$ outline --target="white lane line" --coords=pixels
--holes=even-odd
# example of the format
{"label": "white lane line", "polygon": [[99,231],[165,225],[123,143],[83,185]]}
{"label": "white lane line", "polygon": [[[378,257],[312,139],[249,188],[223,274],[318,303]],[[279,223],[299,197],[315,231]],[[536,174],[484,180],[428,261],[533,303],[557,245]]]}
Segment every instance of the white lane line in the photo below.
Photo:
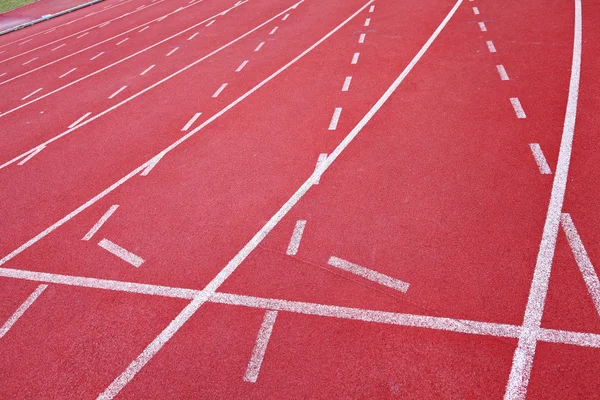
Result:
{"label": "white lane line", "polygon": [[32,41],[34,39],[29,39],[27,40],[26,40],[18,44],[20,46],[24,44]]}
{"label": "white lane line", "polygon": [[286,253],[288,255],[296,255],[298,251],[300,243],[306,224],[306,220],[298,220],[295,225]]}
{"label": "white lane line", "polygon": [[137,7],[136,10],[140,10],[146,6],[144,5]]}
{"label": "white lane line", "polygon": [[354,53],[351,63],[352,64],[357,64],[359,57],[360,53],[356,52],[357,53]]}
{"label": "white lane line", "polygon": [[474,14],[477,15],[481,14],[480,13],[477,7],[473,7],[472,9]]}
{"label": "white lane line", "polygon": [[118,245],[107,239],[102,239],[97,245],[126,262],[132,265],[138,269],[144,262],[142,258],[132,253]]}
{"label": "white lane line", "polygon": [[218,97],[220,93],[224,90],[227,85],[227,83],[223,83],[212,96],[214,98]]}
{"label": "white lane line", "polygon": [[278,312],[271,310],[267,310],[266,312],[258,334],[255,346],[245,374],[243,379],[247,382],[255,383],[257,380],[267,347]]}
{"label": "white lane line", "polygon": [[277,25],[276,27],[275,27],[270,31],[269,35],[272,35],[277,31],[278,27]]}
{"label": "white lane line", "polygon": [[368,27],[370,24],[371,20],[370,18],[366,18],[364,25],[366,27]]}
{"label": "white lane line", "polygon": [[340,107],[336,107],[338,108],[335,108],[332,118],[329,125],[328,130],[336,130],[342,110],[342,108]]}
{"label": "white lane line", "polygon": [[206,27],[208,27],[215,23],[215,20],[214,20],[210,21],[210,22],[206,24]]}
{"label": "white lane line", "polygon": [[409,284],[405,282],[378,272],[347,261],[333,256],[329,259],[328,264],[334,267],[341,269],[377,283],[384,286],[406,293],[409,287]]}
{"label": "white lane line", "polygon": [[91,59],[90,57],[90,61],[94,60],[103,54],[104,54],[104,52],[100,52],[94,56]]}
{"label": "white lane line", "polygon": [[547,162],[540,145],[536,143],[529,144],[529,145],[537,165],[541,174],[551,174],[551,170]]}
{"label": "white lane line", "polygon": [[480,29],[482,32],[486,32],[487,30],[487,28],[484,22],[478,22],[478,25]]}
{"label": "white lane line", "polygon": [[98,28],[102,28],[108,25],[109,23],[110,25],[110,21],[103,23],[98,26]]}
{"label": "white lane line", "polygon": [[327,156],[327,153],[321,153],[318,158],[313,175],[314,179],[313,184],[317,186],[320,182],[320,178],[322,174],[324,171],[324,167]]}
{"label": "white lane line", "polygon": [[580,78],[582,39],[582,19],[581,0],[575,0],[573,51],[568,100],[566,109],[561,142],[548,209],[534,271],[523,322],[523,329],[519,337],[518,345],[515,351],[504,397],[505,400],[524,400],[526,396],[538,340],[537,333],[540,329],[549,282],[566,187],[574,134]]}
{"label": "white lane line", "polygon": [[526,118],[526,115],[518,98],[510,98],[510,101],[513,107],[517,117],[521,119]]}
{"label": "white lane line", "polygon": [[359,36],[359,41],[357,42],[361,44],[364,43],[366,35],[367,34],[363,33]]}
{"label": "white lane line", "polygon": [[7,72],[4,72],[0,74],[0,78],[1,77],[7,74]]}
{"label": "white lane line", "polygon": [[89,241],[94,235],[112,215],[117,209],[120,206],[116,204],[110,207],[105,213],[92,227],[84,236],[81,240],[85,241]]}
{"label": "white lane line", "polygon": [[579,235],[569,213],[562,213],[560,219],[561,225],[566,236],[576,262],[586,284],[589,293],[593,301],[595,308],[600,316],[600,281],[594,267],[591,262]]}
{"label": "white lane line", "polygon": [[115,97],[121,92],[125,89],[127,88],[126,84],[125,86],[123,86],[116,91],[107,98],[110,99],[111,99]]}
{"label": "white lane line", "polygon": [[26,65],[32,62],[37,59],[39,58],[37,57],[35,57],[31,59],[28,61],[27,61],[21,65]]}
{"label": "white lane line", "polygon": [[140,76],[142,76],[146,74],[148,72],[153,68],[154,68],[155,64],[152,65],[142,72],[141,71]]}
{"label": "white lane line", "polygon": [[22,101],[27,99],[40,91],[44,89],[43,88],[39,88],[35,90],[21,99]]}
{"label": "white lane line", "polygon": [[199,32],[197,32],[193,34],[186,40],[190,41],[191,40],[199,34]]}
{"label": "white lane line", "polygon": [[240,65],[235,71],[235,72],[239,72],[245,67],[248,62],[248,60],[244,60],[246,61],[243,61]]}
{"label": "white lane line", "polygon": [[167,57],[171,55],[179,49],[179,47],[176,47],[170,51],[168,51],[170,52],[166,54]]}
{"label": "white lane line", "polygon": [[81,35],[76,37],[76,39],[79,39],[87,35],[88,34],[90,33],[88,32],[86,32]]}
{"label": "white lane line", "polygon": [[65,45],[64,43],[60,45],[50,50],[53,51],[54,51],[66,45],[66,43]]}
{"label": "white lane line", "polygon": [[53,28],[49,30],[44,33],[45,34],[51,33],[52,32],[56,30],[56,28]]}
{"label": "white lane line", "polygon": [[66,76],[77,69],[78,68],[72,68],[72,69],[63,74],[64,75],[59,76],[59,79],[64,77]]}
{"label": "white lane line", "polygon": [[343,92],[347,92],[349,89],[351,82],[352,78],[351,76],[347,76],[345,79],[342,89]]}
{"label": "white lane line", "polygon": [[163,157],[165,153],[159,153],[158,155],[153,158],[148,162],[146,168],[139,174],[142,176],[147,176],[158,163]]}
{"label": "white lane line", "polygon": [[199,112],[192,116],[191,118],[185,125],[181,130],[182,131],[187,131],[201,115],[203,113]]}
{"label": "white lane line", "polygon": [[509,78],[505,69],[503,65],[496,65],[498,72],[500,76],[501,80],[509,80]]}
{"label": "white lane line", "polygon": [[129,38],[126,38],[122,40],[117,43],[116,42],[116,46],[118,46],[123,43],[127,41]]}
{"label": "white lane line", "polygon": [[90,115],[93,114],[90,112],[88,112],[82,116],[74,122],[68,126],[70,127],[68,128],[72,128],[77,125],[84,120]]}
{"label": "white lane line", "polygon": [[261,49],[265,42],[261,42],[255,49],[254,52],[258,52]]}
{"label": "white lane line", "polygon": [[486,42],[489,52],[494,53],[496,52],[496,49],[492,41],[490,40],[488,41],[486,41]]}
{"label": "white lane line", "polygon": [[375,7],[375,5],[372,5],[369,9],[369,13],[372,13],[374,11]]}
{"label": "white lane line", "polygon": [[17,321],[33,303],[42,293],[48,286],[45,284],[40,284],[34,291],[18,308],[0,328],[0,338],[4,337],[6,334]]}
{"label": "white lane line", "polygon": [[32,158],[40,152],[46,147],[44,146],[40,146],[33,151],[29,153],[29,154],[27,157],[23,158],[24,159],[17,164],[21,166],[23,165]]}
{"label": "white lane line", "polygon": [[148,25],[144,27],[137,32],[140,33],[149,28],[150,26]]}
{"label": "white lane line", "polygon": [[285,15],[282,19],[282,21],[288,20],[286,19],[291,15],[289,13]]}

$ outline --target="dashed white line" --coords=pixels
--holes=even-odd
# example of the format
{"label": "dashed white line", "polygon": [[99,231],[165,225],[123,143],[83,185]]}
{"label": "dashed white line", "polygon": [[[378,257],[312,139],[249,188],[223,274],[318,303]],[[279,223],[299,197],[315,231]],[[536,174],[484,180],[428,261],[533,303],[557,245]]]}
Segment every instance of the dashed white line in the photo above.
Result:
{"label": "dashed white line", "polygon": [[17,321],[33,303],[42,293],[48,286],[45,284],[40,284],[35,290],[18,308],[9,318],[3,325],[0,329],[0,338],[4,337],[6,334]]}
{"label": "dashed white line", "polygon": [[537,165],[541,174],[551,174],[551,170],[547,162],[540,145],[536,143],[529,144],[529,145]]}
{"label": "dashed white line", "polygon": [[152,69],[154,68],[155,64],[153,64],[141,73],[140,72],[140,76],[143,76],[144,75]]}
{"label": "dashed white line", "polygon": [[370,6],[369,11],[369,13],[372,13],[374,11],[375,7],[375,5],[371,5],[373,6]]}
{"label": "dashed white line", "polygon": [[208,27],[215,23],[215,20],[213,20],[209,22],[206,24],[206,27]]}
{"label": "dashed white line", "polygon": [[510,98],[510,101],[518,118],[522,119],[526,118],[526,115],[518,98]]}
{"label": "dashed white line", "polygon": [[116,204],[112,205],[92,227],[84,236],[81,240],[85,241],[89,241],[97,232],[112,215],[117,209],[120,206]]}
{"label": "dashed white line", "polygon": [[245,67],[248,62],[248,60],[244,60],[246,61],[243,61],[240,65],[235,71],[235,72],[239,72]]}
{"label": "dashed white line", "polygon": [[77,125],[84,120],[90,115],[93,114],[90,112],[88,112],[85,114],[70,125],[69,124],[69,128],[72,128]]}
{"label": "dashed white line", "polygon": [[43,88],[39,88],[35,90],[21,99],[22,101],[27,99],[40,91],[44,89]]}
{"label": "dashed white line", "polygon": [[100,241],[97,245],[114,255],[137,268],[138,268],[144,263],[143,259],[135,254],[128,251],[120,246],[105,238]]}
{"label": "dashed white line", "polygon": [[278,27],[277,25],[276,27],[275,27],[270,31],[269,35],[272,35],[277,31]]}
{"label": "dashed white line", "polygon": [[59,76],[59,79],[64,77],[66,76],[77,69],[78,68],[72,68],[72,69],[63,74]]}
{"label": "dashed white line", "polygon": [[7,72],[4,72],[0,74],[0,78],[1,77],[7,74]]}
{"label": "dashed white line", "polygon": [[76,39],[79,39],[89,34],[89,32],[86,32],[81,35],[76,37]]}
{"label": "dashed white line", "polygon": [[358,53],[354,53],[351,63],[352,64],[357,64],[359,57],[360,53],[356,52]]}
{"label": "dashed white line", "polygon": [[186,40],[190,41],[191,40],[199,34],[199,32],[197,32],[193,34]]}
{"label": "dashed white line", "polygon": [[336,130],[342,110],[341,106],[337,108],[335,108],[328,130]]}
{"label": "dashed white line", "polygon": [[171,55],[179,49],[179,47],[176,47],[170,51],[168,51],[170,52],[166,54],[166,56],[170,56]]}
{"label": "dashed white line", "polygon": [[258,334],[255,346],[245,374],[243,379],[247,382],[255,383],[257,380],[267,347],[278,312],[271,310],[266,311],[266,312]]}
{"label": "dashed white line", "polygon": [[65,43],[62,44],[50,50],[53,51],[54,51],[66,45]]}
{"label": "dashed white line", "polygon": [[482,32],[486,32],[487,30],[487,28],[484,22],[478,22],[478,25],[480,29]]}
{"label": "dashed white line", "polygon": [[409,284],[405,282],[366,268],[361,266],[336,257],[331,257],[328,262],[328,264],[335,267],[357,275],[382,285],[406,293],[409,287]]}
{"label": "dashed white line", "polygon": [[489,52],[494,53],[496,52],[496,49],[492,41],[490,40],[491,41],[486,41],[486,42]]}
{"label": "dashed white line", "polygon": [[363,33],[359,36],[359,40],[358,43],[362,43],[360,44],[364,43],[366,35],[367,34]]}
{"label": "dashed white line", "polygon": [[227,83],[223,83],[212,96],[214,98],[218,97],[220,93],[224,90],[227,85]]}
{"label": "dashed white line", "polygon": [[505,69],[503,65],[496,65],[498,72],[501,78],[501,80],[509,80],[509,78]]}
{"label": "dashed white line", "polygon": [[126,38],[122,40],[117,43],[116,42],[116,46],[117,46],[127,41],[129,38]]}
{"label": "dashed white line", "polygon": [[327,157],[327,153],[321,153],[318,158],[313,175],[313,184],[317,186],[320,182],[320,178],[323,172],[324,172],[324,168]]}
{"label": "dashed white line", "polygon": [[46,147],[44,146],[39,146],[39,147],[30,152],[27,156],[28,157],[22,158],[24,159],[17,164],[21,166],[23,165],[40,152]]}
{"label": "dashed white line", "polygon": [[151,171],[163,157],[166,153],[159,153],[158,155],[154,157],[148,162],[146,168],[139,174],[142,176],[147,176]]}
{"label": "dashed white line", "polygon": [[98,28],[102,28],[108,25],[109,23],[110,25],[110,20],[109,22],[105,22],[105,23],[99,25]]}
{"label": "dashed white line", "polygon": [[103,54],[104,54],[104,52],[100,52],[94,56],[90,59],[90,61],[94,60],[99,57]]}
{"label": "dashed white line", "polygon": [[199,112],[198,112],[187,122],[181,130],[182,131],[187,131],[201,115],[203,113]]}
{"label": "dashed white line", "polygon": [[34,39],[29,39],[24,41],[20,43],[19,42],[19,46],[20,46],[27,43],[32,41]]}
{"label": "dashed white line", "polygon": [[366,27],[368,27],[370,24],[371,20],[370,18],[366,18],[364,25]]}
{"label": "dashed white line", "polygon": [[306,220],[298,220],[295,225],[286,253],[288,255],[295,255],[297,254],[302,237],[306,224]]}
{"label": "dashed white line", "polygon": [[473,7],[472,9],[474,14],[477,15],[481,14],[480,13],[477,7]]}
{"label": "dashed white line", "polygon": [[55,31],[56,29],[57,28],[53,28],[45,32],[43,33],[46,34],[47,34]]}
{"label": "dashed white line", "polygon": [[144,27],[137,32],[140,33],[149,28],[150,26],[148,25]]}
{"label": "dashed white line", "polygon": [[127,88],[126,84],[125,86],[123,86],[116,91],[107,98],[110,99],[111,99],[115,97],[125,89]]}
{"label": "dashed white line", "polygon": [[37,57],[35,57],[31,59],[28,61],[27,61],[21,65],[26,65],[32,62],[37,59],[39,58]]}
{"label": "dashed white line", "polygon": [[291,15],[289,13],[285,15],[282,19],[282,21],[288,20],[286,19]]}
{"label": "dashed white line", "polygon": [[343,92],[347,92],[349,89],[352,78],[353,77],[350,76],[346,77],[342,88],[342,90]]}
{"label": "dashed white line", "polygon": [[254,52],[258,52],[261,49],[265,42],[262,42],[255,48]]}

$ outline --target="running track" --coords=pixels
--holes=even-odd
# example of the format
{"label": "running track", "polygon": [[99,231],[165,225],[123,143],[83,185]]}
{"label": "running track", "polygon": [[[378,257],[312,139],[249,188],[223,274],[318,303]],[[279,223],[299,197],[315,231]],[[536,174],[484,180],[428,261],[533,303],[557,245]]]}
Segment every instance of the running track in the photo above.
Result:
{"label": "running track", "polygon": [[258,399],[469,398],[542,399],[597,398],[600,381],[600,285],[596,271],[600,258],[600,202],[596,191],[600,175],[598,71],[600,67],[600,3],[575,1],[425,0],[417,3],[380,0],[317,1],[313,0],[107,0],[97,5],[0,37],[0,174],[2,214],[0,225],[0,351],[3,398],[254,398]]}

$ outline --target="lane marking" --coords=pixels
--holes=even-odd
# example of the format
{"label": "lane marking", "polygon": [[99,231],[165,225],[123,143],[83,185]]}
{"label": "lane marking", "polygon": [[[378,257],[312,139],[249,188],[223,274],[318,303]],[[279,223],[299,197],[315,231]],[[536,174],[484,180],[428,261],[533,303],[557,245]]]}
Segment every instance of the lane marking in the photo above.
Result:
{"label": "lane marking", "polygon": [[368,27],[370,24],[371,19],[370,18],[366,18],[364,25],[366,27]]}
{"label": "lane marking", "polygon": [[193,38],[199,34],[199,32],[197,32],[193,34],[187,39],[189,41],[193,39]]}
{"label": "lane marking", "polygon": [[245,374],[243,379],[247,382],[255,383],[257,380],[267,347],[278,312],[271,310],[267,310],[266,312],[257,337],[255,346]]}
{"label": "lane marking", "polygon": [[328,130],[336,130],[342,110],[342,108],[340,107],[336,107],[338,108],[335,108],[332,118],[329,125]]}
{"label": "lane marking", "polygon": [[218,97],[220,93],[224,90],[227,85],[227,83],[223,83],[212,96],[214,98]]}
{"label": "lane marking", "polygon": [[492,41],[490,40],[488,41],[486,41],[486,42],[489,52],[494,53],[496,52],[496,49]]}
{"label": "lane marking", "polygon": [[375,5],[372,5],[369,9],[369,13],[372,13],[374,11],[375,7]]}
{"label": "lane marking", "polygon": [[85,120],[88,116],[92,114],[91,112],[88,112],[82,116],[70,125],[69,124],[69,128],[73,128],[73,127],[78,125],[81,121]]}
{"label": "lane marking", "polygon": [[4,72],[0,74],[0,78],[1,77],[7,74],[7,72]]}
{"label": "lane marking", "polygon": [[366,35],[365,33],[362,33],[359,38],[359,39],[358,43],[362,43],[360,44],[364,43]]}
{"label": "lane marking", "polygon": [[347,76],[345,79],[342,89],[343,92],[347,92],[349,89],[351,82],[352,78],[351,76]]}
{"label": "lane marking", "polygon": [[110,21],[103,23],[98,26],[98,28],[102,28],[110,24]]}
{"label": "lane marking", "polygon": [[478,22],[479,27],[482,32],[486,32],[487,30],[487,28],[484,22]]}
{"label": "lane marking", "polygon": [[306,220],[298,220],[295,225],[286,253],[288,255],[296,255],[298,251],[300,243],[306,224]]}
{"label": "lane marking", "polygon": [[146,168],[139,174],[142,176],[147,176],[158,163],[163,157],[164,155],[163,153],[159,153],[158,155],[153,158],[148,162]]}
{"label": "lane marking", "polygon": [[509,80],[509,78],[505,69],[503,65],[496,65],[498,72],[500,76],[501,80]]}
{"label": "lane marking", "polygon": [[477,15],[481,14],[480,13],[477,7],[473,7],[472,9],[474,14]]}
{"label": "lane marking", "polygon": [[54,51],[66,45],[66,43],[65,45],[64,43],[60,45],[50,50],[53,51]]}
{"label": "lane marking", "polygon": [[523,321],[523,329],[519,337],[518,345],[515,351],[504,397],[505,400],[525,400],[538,340],[537,332],[539,332],[547,293],[565,192],[572,149],[575,125],[580,77],[582,38],[582,21],[581,0],[575,0],[573,51],[568,100],[566,109],[561,142],[546,219],[543,231]]}
{"label": "lane marking", "polygon": [[76,37],[76,39],[79,39],[89,34],[89,32],[86,32],[81,35]]}
{"label": "lane marking", "polygon": [[142,28],[142,29],[137,32],[140,33],[149,28],[150,26],[148,25]]}
{"label": "lane marking", "polygon": [[95,60],[97,58],[103,54],[105,53],[103,52],[99,52],[99,53],[92,57],[90,60],[91,61]]}
{"label": "lane marking", "polygon": [[165,15],[161,17],[156,20],[156,22],[160,22],[164,20],[167,16],[168,15]]}
{"label": "lane marking", "polygon": [[32,62],[37,59],[39,58],[37,57],[35,57],[31,59],[28,61],[27,61],[21,65],[26,65]]}
{"label": "lane marking", "polygon": [[34,291],[18,308],[0,328],[0,338],[4,337],[6,334],[17,321],[34,302],[42,293],[48,286],[44,284],[40,284]]}
{"label": "lane marking", "polygon": [[139,268],[145,261],[140,257],[105,238],[100,241],[97,245],[114,255],[137,268]]}
{"label": "lane marking", "polygon": [[215,23],[215,20],[213,20],[209,22],[206,26],[207,27],[208,27]]}
{"label": "lane marking", "polygon": [[89,241],[94,235],[104,224],[112,215],[117,209],[120,206],[117,204],[113,205],[112,205],[92,227],[84,236],[81,240],[85,241]]}
{"label": "lane marking", "polygon": [[357,53],[354,53],[351,63],[352,64],[357,64],[359,57],[360,53],[356,52]]}
{"label": "lane marking", "polygon": [[399,291],[405,293],[406,293],[409,287],[409,284],[405,282],[378,272],[333,256],[329,259],[328,264],[334,267],[341,269],[382,285]]}
{"label": "lane marking", "polygon": [[258,52],[261,49],[265,42],[261,42],[255,49],[254,52]]}
{"label": "lane marking", "polygon": [[115,97],[121,92],[125,89],[127,88],[126,84],[125,86],[123,86],[108,97],[108,99],[111,99]]}
{"label": "lane marking", "polygon": [[27,43],[32,41],[34,39],[28,39],[30,40],[26,40],[18,44],[20,46]]}
{"label": "lane marking", "polygon": [[23,158],[24,159],[17,164],[21,166],[23,165],[32,158],[40,152],[46,147],[44,146],[40,146],[40,147],[29,153],[29,154],[27,157]]}
{"label": "lane marking", "polygon": [[202,113],[200,112],[198,112],[193,116],[191,118],[185,125],[181,130],[182,131],[187,131],[193,124],[201,115]]}
{"label": "lane marking", "polygon": [[277,31],[278,27],[279,26],[277,26],[273,28],[269,34],[270,35],[272,35]]}
{"label": "lane marking", "polygon": [[129,38],[126,38],[122,40],[117,43],[116,42],[116,46],[117,46],[127,41]]}
{"label": "lane marking", "polygon": [[510,98],[510,101],[513,107],[517,117],[521,119],[526,118],[526,115],[524,111],[518,98]]}
{"label": "lane marking", "polygon": [[176,47],[170,51],[168,51],[170,52],[166,54],[167,57],[171,55],[179,49],[179,47]]}
{"label": "lane marking", "polygon": [[291,15],[289,13],[285,15],[282,19],[282,21],[288,20],[286,19]]}
{"label": "lane marking", "polygon": [[155,67],[155,64],[153,64],[141,73],[140,72],[140,76],[142,76],[146,74],[148,72],[153,68]]}
{"label": "lane marking", "polygon": [[560,219],[561,225],[566,236],[579,269],[582,275],[591,298],[598,313],[600,316],[600,281],[594,267],[591,262],[579,235],[569,213],[562,213]]}
{"label": "lane marking", "polygon": [[77,69],[78,68],[72,68],[72,69],[63,74],[64,75],[59,76],[59,79],[64,77],[66,76]]}
{"label": "lane marking", "polygon": [[39,88],[35,90],[21,99],[22,101],[27,99],[40,91],[44,89],[43,88]]}
{"label": "lane marking", "polygon": [[43,33],[43,34],[47,34],[55,31],[56,29],[57,28],[53,28],[49,30]]}
{"label": "lane marking", "polygon": [[245,67],[249,60],[244,60],[246,61],[243,61],[240,65],[235,71],[235,72],[239,72]]}
{"label": "lane marking", "polygon": [[551,174],[551,170],[547,162],[540,145],[537,143],[530,143],[529,146],[531,150],[537,165],[541,174]]}
{"label": "lane marking", "polygon": [[321,153],[318,158],[313,175],[314,179],[313,183],[314,185],[318,185],[320,183],[320,179],[321,175],[324,171],[324,167],[327,156],[327,153]]}

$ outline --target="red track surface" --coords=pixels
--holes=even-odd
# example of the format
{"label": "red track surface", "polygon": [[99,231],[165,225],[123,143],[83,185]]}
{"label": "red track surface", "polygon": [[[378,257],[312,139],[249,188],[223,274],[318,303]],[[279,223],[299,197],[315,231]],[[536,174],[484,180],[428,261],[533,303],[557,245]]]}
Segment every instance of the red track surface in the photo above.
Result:
{"label": "red track surface", "polygon": [[[600,96],[596,83],[600,68],[599,5],[574,2],[491,2],[487,0],[365,1],[201,0],[109,1],[0,38],[0,173],[2,217],[0,228],[0,350],[1,398],[371,398],[596,398],[600,377],[600,284],[593,266],[600,260],[600,206],[594,185],[600,177],[596,134]],[[329,264],[334,256],[367,269],[370,279]],[[410,284],[406,292],[387,287],[380,274]],[[110,252],[111,241],[122,248],[121,258]],[[576,118],[572,151],[570,129]],[[525,119],[510,101],[523,107]]]}

